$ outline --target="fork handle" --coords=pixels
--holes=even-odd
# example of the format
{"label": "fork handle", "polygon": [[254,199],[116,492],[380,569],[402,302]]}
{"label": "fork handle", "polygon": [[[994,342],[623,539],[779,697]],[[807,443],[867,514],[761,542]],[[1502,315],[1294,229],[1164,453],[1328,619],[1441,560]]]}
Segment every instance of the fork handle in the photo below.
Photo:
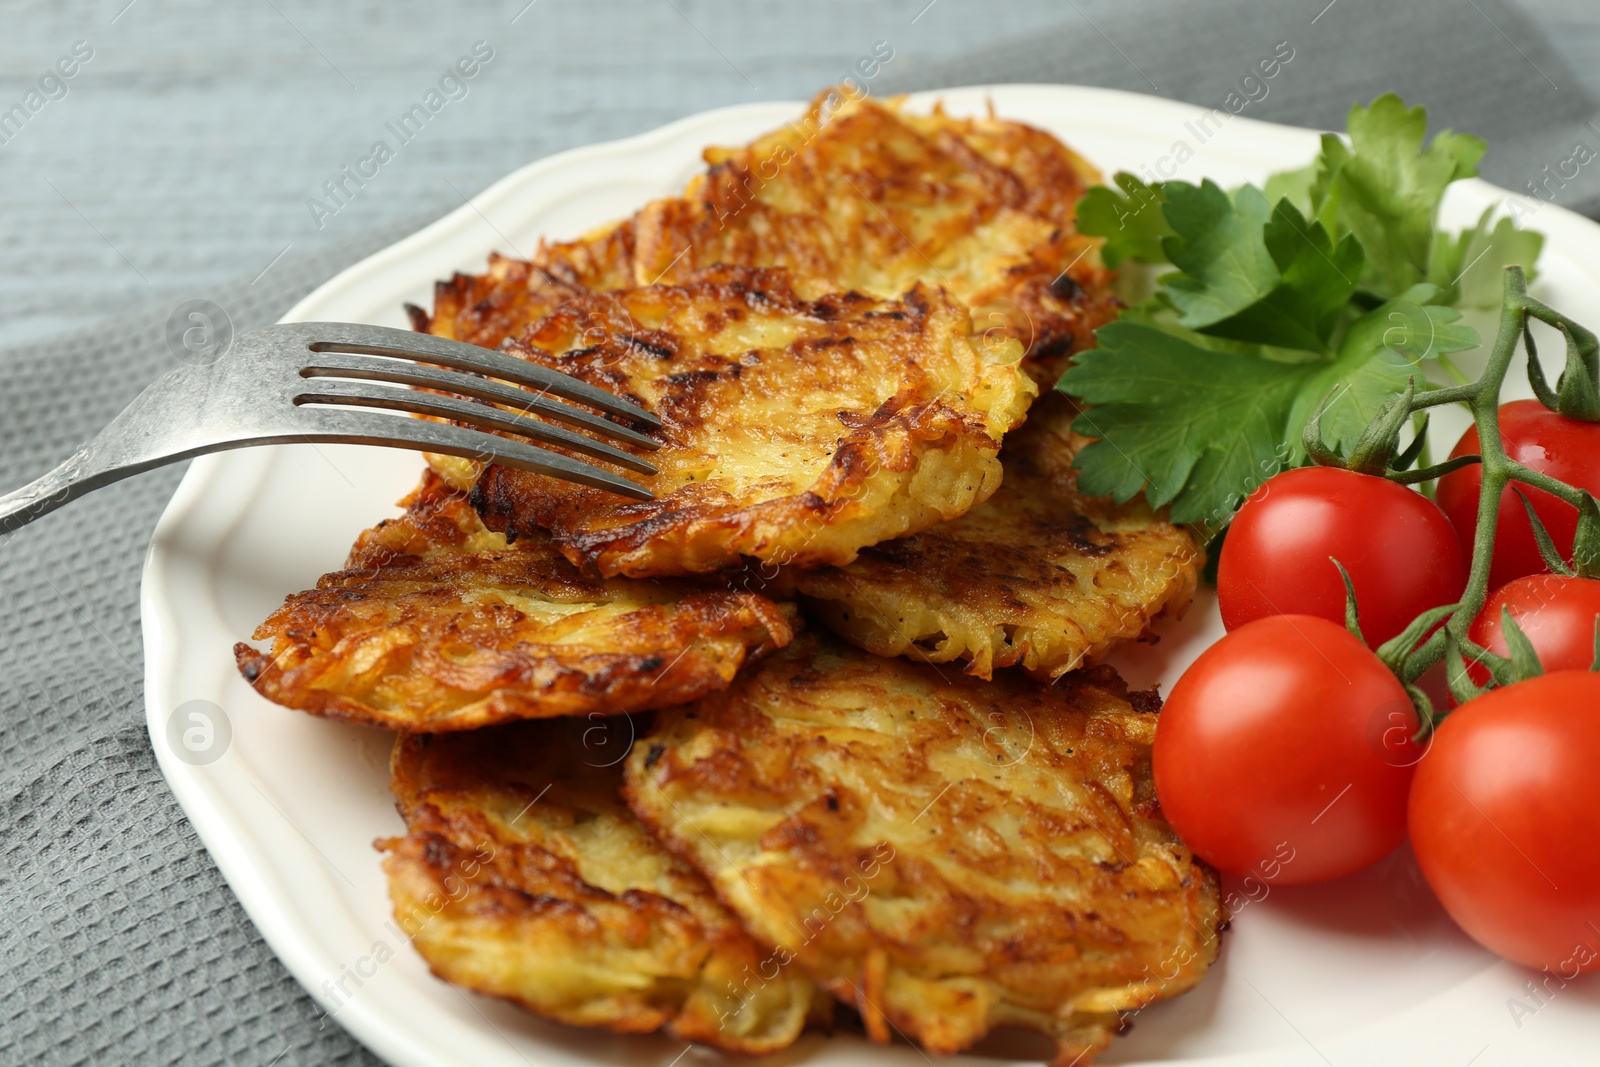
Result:
{"label": "fork handle", "polygon": [[12,531],[61,506],[87,490],[80,475],[87,456],[85,448],[80,448],[73,456],[43,476],[17,490],[0,497],[0,532]]}
{"label": "fork handle", "polygon": [[0,497],[0,534],[11,532],[85,494],[113,482],[194,455],[198,450],[174,452],[159,448],[139,426],[154,412],[171,415],[169,394],[162,387],[177,376],[171,373],[145,389],[115,418],[60,465],[29,484]]}
{"label": "fork handle", "polygon": [[71,457],[38,479],[0,498],[0,534],[13,531],[95,489],[159,465],[151,463],[109,467],[96,461],[97,454],[92,441],[77,450]]}

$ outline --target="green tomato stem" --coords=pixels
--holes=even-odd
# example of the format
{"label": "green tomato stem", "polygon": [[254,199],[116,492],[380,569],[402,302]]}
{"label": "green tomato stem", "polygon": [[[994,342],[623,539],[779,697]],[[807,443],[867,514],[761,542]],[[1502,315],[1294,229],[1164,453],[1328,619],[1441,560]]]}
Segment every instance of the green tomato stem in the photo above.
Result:
{"label": "green tomato stem", "polygon": [[[1485,369],[1475,382],[1424,393],[1411,398],[1412,411],[1452,403],[1462,402],[1471,410],[1478,437],[1482,468],[1476,529],[1467,586],[1458,604],[1445,623],[1405,657],[1397,673],[1403,682],[1420,677],[1445,657],[1449,635],[1464,646],[1467,628],[1483,607],[1487,594],[1500,502],[1510,480],[1524,481],[1576,503],[1579,491],[1510,460],[1505,451],[1498,422],[1499,398],[1528,315],[1536,310],[1559,319],[1553,311],[1528,296],[1521,268],[1511,267],[1506,270],[1505,293],[1497,336]],[[1431,707],[1421,707],[1424,736],[1444,715],[1433,715]]]}
{"label": "green tomato stem", "polygon": [[1411,409],[1415,411],[1451,404],[1460,404],[1470,409],[1477,394],[1477,381],[1468,384],[1439,388],[1420,393],[1412,400]]}
{"label": "green tomato stem", "polygon": [[1575,507],[1580,506],[1583,494],[1581,490],[1566,484],[1543,473],[1531,469],[1514,460],[1507,458],[1505,462],[1510,479],[1539,488],[1559,498]]}

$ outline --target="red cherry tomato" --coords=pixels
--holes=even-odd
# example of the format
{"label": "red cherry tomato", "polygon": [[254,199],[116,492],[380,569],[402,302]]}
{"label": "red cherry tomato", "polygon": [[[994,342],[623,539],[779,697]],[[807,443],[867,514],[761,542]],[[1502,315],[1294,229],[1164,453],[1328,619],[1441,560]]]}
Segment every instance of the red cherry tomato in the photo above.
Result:
{"label": "red cherry tomato", "polygon": [[1225,626],[1231,631],[1253,620],[1280,614],[1308,613],[1342,625],[1345,615],[1345,588],[1331,557],[1345,566],[1355,587],[1362,633],[1373,647],[1397,635],[1422,611],[1456,601],[1466,585],[1466,565],[1449,520],[1436,505],[1416,491],[1384,479],[1333,468],[1313,467],[1285,471],[1270,478],[1247,499],[1232,523],[1222,547],[1218,572],[1219,602]]}
{"label": "red cherry tomato", "polygon": [[[1600,580],[1545,574],[1519,577],[1494,592],[1468,629],[1468,636],[1477,644],[1504,657],[1509,651],[1503,628],[1503,609],[1507,609],[1534,649],[1546,674],[1562,670],[1588,670],[1595,657],[1594,637],[1596,621],[1600,614]],[[1487,681],[1488,672],[1474,663],[1468,668],[1480,685]]]}
{"label": "red cherry tomato", "polygon": [[[1519,400],[1500,405],[1498,417],[1504,448],[1510,458],[1572,486],[1600,495],[1600,423],[1587,423],[1561,417],[1534,400]],[[1516,578],[1546,571],[1521,499],[1508,487],[1499,506],[1495,547],[1490,576],[1491,590]],[[1455,528],[1466,557],[1470,558],[1475,531],[1482,468],[1475,464],[1446,475],[1440,481],[1436,498]],[[1513,481],[1512,485],[1526,493],[1562,556],[1570,560],[1577,520],[1577,509],[1540,489]],[[1452,451],[1452,457],[1479,453],[1478,433],[1474,427],[1466,432]]]}
{"label": "red cherry tomato", "polygon": [[1384,857],[1404,840],[1406,796],[1421,748],[1412,741],[1419,720],[1402,686],[1372,653],[1342,627],[1312,615],[1279,615],[1251,622],[1228,634],[1201,655],[1176,683],[1159,717],[1153,754],[1155,785],[1164,816],[1195,853],[1222,870],[1294,885],[1322,881],[1353,873]]}
{"label": "red cherry tomato", "polygon": [[1409,831],[1419,866],[1446,910],[1467,933],[1492,951],[1533,968],[1549,967],[1565,977],[1600,967],[1600,773],[1600,674],[1565,670],[1493,691],[1456,709],[1437,729],[1427,756],[1418,767],[1409,802]]}

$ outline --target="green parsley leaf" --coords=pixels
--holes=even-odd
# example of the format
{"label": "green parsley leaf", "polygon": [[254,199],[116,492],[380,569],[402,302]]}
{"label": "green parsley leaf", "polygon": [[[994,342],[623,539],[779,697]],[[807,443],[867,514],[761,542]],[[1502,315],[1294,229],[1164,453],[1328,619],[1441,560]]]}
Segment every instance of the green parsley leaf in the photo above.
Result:
{"label": "green parsley leaf", "polygon": [[1450,182],[1473,176],[1486,147],[1482,139],[1443,130],[1424,148],[1427,114],[1422,107],[1408,108],[1399,97],[1391,93],[1378,97],[1369,107],[1353,106],[1348,119],[1350,146],[1333,134],[1323,136],[1321,165],[1310,195],[1316,216],[1335,234],[1352,233],[1366,250],[1366,265],[1361,287],[1387,300],[1428,277],[1438,207]]}
{"label": "green parsley leaf", "polygon": [[1232,196],[1208,179],[1199,187],[1180,182],[1162,183],[1166,199],[1164,213],[1174,233],[1163,240],[1165,255],[1181,271],[1161,278],[1182,325],[1198,330],[1227,319],[1261,300],[1275,287],[1281,275],[1261,236],[1271,210],[1261,192],[1250,186],[1243,187]]}
{"label": "green parsley leaf", "polygon": [[1426,113],[1388,94],[1350,112],[1348,141],[1328,134],[1313,164],[1229,193],[1212,181],[1147,183],[1118,174],[1115,189],[1092,190],[1079,205],[1080,230],[1105,237],[1105,261],[1171,264],[1152,294],[1098,332],[1099,348],[1079,355],[1058,386],[1085,404],[1074,428],[1097,438],[1075,460],[1082,490],[1125,500],[1142,491],[1176,521],[1222,527],[1249,491],[1282,468],[1306,462],[1300,435],[1312,412],[1327,399],[1321,422],[1325,442],[1347,452],[1378,412],[1412,380],[1427,389],[1426,361],[1479,344],[1455,307],[1499,305],[1502,267],[1515,262],[1530,271],[1543,240],[1487,213],[1459,236],[1436,233],[1437,212],[1449,183],[1475,174],[1484,142],[1446,130],[1427,140]]}
{"label": "green parsley leaf", "polygon": [[1475,330],[1460,323],[1461,313],[1435,303],[1440,291],[1423,283],[1356,320],[1344,334],[1337,359],[1312,369],[1295,401],[1287,426],[1294,443],[1318,404],[1333,396],[1320,421],[1324,441],[1337,451],[1347,451],[1386,403],[1405,389],[1408,379],[1415,378],[1419,389],[1427,387],[1422,361],[1477,347],[1480,341]]}
{"label": "green parsley leaf", "polygon": [[1490,221],[1494,208],[1491,204],[1475,226],[1453,237],[1444,233],[1436,234],[1433,254],[1430,261],[1428,280],[1443,291],[1442,302],[1464,307],[1491,308],[1501,306],[1504,268],[1513,264],[1520,265],[1531,281],[1538,273],[1532,268],[1542,250],[1543,234],[1517,229],[1511,217],[1502,217],[1491,226]]}
{"label": "green parsley leaf", "polygon": [[1336,246],[1320,223],[1310,222],[1286,199],[1273,210],[1259,190],[1245,185],[1230,196],[1209,180],[1198,187],[1180,182],[1165,183],[1166,215],[1175,232],[1162,243],[1170,261],[1181,269],[1160,279],[1180,325],[1219,337],[1333,355],[1326,344],[1361,275],[1363,251],[1350,236]]}
{"label": "green parsley leaf", "polygon": [[1137,323],[1151,326],[1180,338],[1201,349],[1289,363],[1315,362],[1324,357],[1299,349],[1273,347],[1221,337],[1212,333],[1192,330],[1179,324],[1175,312],[1165,291],[1159,289],[1148,297],[1124,309],[1116,321],[1120,323]]}
{"label": "green parsley leaf", "polygon": [[1080,232],[1106,239],[1100,255],[1106,266],[1114,268],[1129,259],[1158,264],[1167,262],[1162,249],[1162,239],[1172,233],[1162,209],[1165,202],[1161,184],[1148,185],[1130,173],[1120,172],[1112,179],[1123,195],[1108,187],[1096,187],[1087,191],[1077,206],[1077,225]]}
{"label": "green parsley leaf", "polygon": [[1097,331],[1098,348],[1079,355],[1058,386],[1088,405],[1073,425],[1078,432],[1097,437],[1076,459],[1082,491],[1125,501],[1143,489],[1152,506],[1171,504],[1172,521],[1220,526],[1255,487],[1279,470],[1304,461],[1299,435],[1322,398],[1335,394],[1322,417],[1323,438],[1334,448],[1349,448],[1378,410],[1414,376],[1422,382],[1421,361],[1477,346],[1478,338],[1454,310],[1431,303],[1439,290],[1423,283],[1356,320],[1346,331],[1334,360],[1288,363],[1202,345],[1211,339],[1143,321],[1120,320]]}
{"label": "green parsley leaf", "polygon": [[1098,348],[1080,354],[1059,387],[1090,404],[1073,425],[1078,432],[1098,437],[1077,456],[1080,490],[1126,502],[1143,488],[1152,506],[1170,505],[1173,522],[1224,522],[1251,489],[1273,471],[1262,468],[1262,457],[1272,457],[1283,441],[1291,406],[1308,368],[1204,349],[1149,325],[1117,322],[1098,330]]}
{"label": "green parsley leaf", "polygon": [[1349,235],[1336,246],[1320,223],[1308,221],[1290,201],[1282,200],[1262,230],[1262,239],[1280,273],[1280,281],[1266,296],[1232,318],[1205,328],[1208,333],[1240,340],[1329,354],[1327,343],[1355,289],[1365,260],[1362,247]]}

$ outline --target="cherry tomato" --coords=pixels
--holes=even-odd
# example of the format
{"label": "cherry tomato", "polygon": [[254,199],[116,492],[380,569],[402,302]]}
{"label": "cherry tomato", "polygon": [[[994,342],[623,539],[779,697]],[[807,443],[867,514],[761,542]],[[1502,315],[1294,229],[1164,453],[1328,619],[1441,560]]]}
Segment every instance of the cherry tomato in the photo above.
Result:
{"label": "cherry tomato", "polygon": [[1600,967],[1600,773],[1600,674],[1564,670],[1493,691],[1451,713],[1436,731],[1427,757],[1418,767],[1409,803],[1409,829],[1418,864],[1446,910],[1468,934],[1495,953],[1533,968],[1548,967],[1567,977]]}
{"label": "cherry tomato", "polygon": [[[1468,635],[1476,644],[1503,656],[1509,653],[1503,629],[1502,610],[1506,608],[1532,645],[1546,674],[1561,670],[1587,670],[1595,659],[1594,636],[1596,621],[1600,614],[1600,580],[1545,574],[1520,577],[1495,590],[1469,628]],[[1480,685],[1487,681],[1488,672],[1474,663],[1468,669]]]}
{"label": "cherry tomato", "polygon": [[1345,588],[1331,557],[1343,564],[1353,580],[1363,635],[1373,647],[1397,635],[1422,611],[1456,601],[1466,585],[1466,565],[1449,520],[1436,505],[1416,491],[1384,479],[1334,468],[1312,467],[1279,472],[1258,488],[1241,507],[1222,546],[1218,572],[1218,596],[1224,624],[1230,630],[1269,615],[1304,613],[1342,624],[1345,617]]}
{"label": "cherry tomato", "polygon": [[1223,871],[1292,884],[1318,882],[1353,873],[1384,857],[1404,840],[1406,796],[1421,748],[1412,741],[1419,722],[1405,691],[1374,654],[1339,625],[1308,615],[1279,615],[1251,622],[1228,634],[1202,654],[1178,681],[1159,716],[1153,754],[1155,785],[1164,816],[1195,853]]}
{"label": "cherry tomato", "polygon": [[[1497,414],[1506,455],[1530,468],[1600,496],[1600,424],[1566,419],[1534,400],[1518,400],[1501,405]],[[1494,553],[1490,573],[1490,589],[1497,588],[1516,578],[1546,571],[1521,499],[1509,486],[1499,506]],[[1446,475],[1440,480],[1436,499],[1453,524],[1466,556],[1470,558],[1475,531],[1482,468],[1475,464]],[[1522,483],[1510,483],[1526,493],[1562,556],[1571,559],[1578,510],[1552,495]],[[1452,457],[1479,453],[1477,429],[1468,429],[1452,451]]]}

